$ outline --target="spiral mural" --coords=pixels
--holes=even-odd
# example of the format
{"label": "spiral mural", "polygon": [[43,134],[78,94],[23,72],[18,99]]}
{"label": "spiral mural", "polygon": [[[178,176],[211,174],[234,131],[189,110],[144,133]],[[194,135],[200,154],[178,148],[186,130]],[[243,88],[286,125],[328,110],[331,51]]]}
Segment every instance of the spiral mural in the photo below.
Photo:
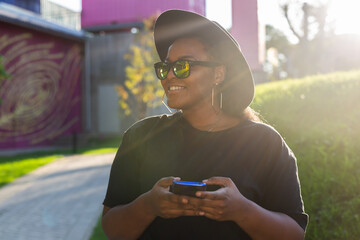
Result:
{"label": "spiral mural", "polygon": [[59,137],[81,131],[81,80],[82,44],[53,36],[3,23],[0,23],[0,53],[3,57],[3,61],[6,71],[11,77],[1,82],[0,89],[0,98],[2,102],[0,106],[0,149],[13,148],[20,148],[50,144]]}

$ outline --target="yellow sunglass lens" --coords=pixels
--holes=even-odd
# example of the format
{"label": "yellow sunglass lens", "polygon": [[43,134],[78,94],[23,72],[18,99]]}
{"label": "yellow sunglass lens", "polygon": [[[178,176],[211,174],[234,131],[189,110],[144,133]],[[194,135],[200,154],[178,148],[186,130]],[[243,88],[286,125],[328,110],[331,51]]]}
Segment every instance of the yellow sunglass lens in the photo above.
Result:
{"label": "yellow sunglass lens", "polygon": [[188,76],[189,74],[189,68],[190,70],[189,62],[185,61],[180,61],[176,62],[173,69],[176,76],[180,78],[184,78]]}

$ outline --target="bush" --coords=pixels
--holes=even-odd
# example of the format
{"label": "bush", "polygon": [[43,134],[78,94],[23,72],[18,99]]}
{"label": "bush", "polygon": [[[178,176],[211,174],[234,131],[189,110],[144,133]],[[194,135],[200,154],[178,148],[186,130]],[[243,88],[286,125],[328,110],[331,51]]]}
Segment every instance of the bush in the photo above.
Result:
{"label": "bush", "polygon": [[299,176],[302,186],[302,193],[306,211],[310,216],[310,221],[307,230],[306,239],[360,239],[360,150],[359,146],[360,138],[360,71],[350,71],[309,77],[301,79],[295,79],[258,85],[256,89],[256,97],[253,102],[252,106],[267,122],[278,130],[292,149],[298,158]]}

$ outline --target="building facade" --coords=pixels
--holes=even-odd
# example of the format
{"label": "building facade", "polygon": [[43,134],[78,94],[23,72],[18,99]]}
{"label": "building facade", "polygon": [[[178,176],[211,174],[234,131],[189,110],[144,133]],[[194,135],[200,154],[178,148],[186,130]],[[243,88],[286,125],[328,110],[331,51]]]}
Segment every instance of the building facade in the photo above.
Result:
{"label": "building facade", "polygon": [[143,21],[143,19],[169,9],[182,9],[192,11],[204,15],[205,13],[205,0],[148,0],[108,0],[104,1],[94,0],[82,0],[82,11],[81,22],[82,28],[87,29],[91,27],[105,27],[110,25],[135,24]]}
{"label": "building facade", "polygon": [[0,0],[0,2],[2,2],[16,6],[20,8],[25,9],[32,12],[40,14],[41,9],[40,4],[40,0]]}
{"label": "building facade", "polygon": [[49,21],[74,29],[80,30],[81,28],[81,13],[79,12],[73,11],[69,9],[59,5],[51,1],[47,0],[41,0],[41,17]]}
{"label": "building facade", "polygon": [[0,84],[0,98],[2,103],[0,107],[0,149],[22,149],[53,145],[61,138],[82,133],[84,129],[83,116],[84,111],[83,102],[83,83],[82,79],[85,35],[81,32],[71,30],[48,22],[35,15],[0,4],[0,54],[3,58],[3,63],[6,71],[10,78],[2,80]]}

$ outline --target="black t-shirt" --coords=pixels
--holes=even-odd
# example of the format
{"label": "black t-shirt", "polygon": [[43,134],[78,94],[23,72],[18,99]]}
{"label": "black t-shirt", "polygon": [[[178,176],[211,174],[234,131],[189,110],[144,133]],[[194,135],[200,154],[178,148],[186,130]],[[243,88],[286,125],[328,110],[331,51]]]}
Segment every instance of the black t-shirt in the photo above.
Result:
{"label": "black t-shirt", "polygon": [[[265,124],[246,121],[232,128],[217,132],[207,132],[194,129],[179,113],[171,116],[162,116],[149,118],[141,121],[132,126],[125,134],[112,166],[107,193],[103,204],[109,207],[129,203],[143,193],[150,190],[161,177],[174,176],[181,177],[182,180],[199,181],[215,176],[230,177],[243,195],[264,208],[272,211],[285,213],[294,219],[305,230],[308,220],[307,216],[304,212],[297,173],[296,158],[278,133],[272,128]],[[251,239],[238,225],[231,221],[220,222],[200,216],[189,217],[185,216],[172,219],[156,218],[145,231],[139,239]]]}

